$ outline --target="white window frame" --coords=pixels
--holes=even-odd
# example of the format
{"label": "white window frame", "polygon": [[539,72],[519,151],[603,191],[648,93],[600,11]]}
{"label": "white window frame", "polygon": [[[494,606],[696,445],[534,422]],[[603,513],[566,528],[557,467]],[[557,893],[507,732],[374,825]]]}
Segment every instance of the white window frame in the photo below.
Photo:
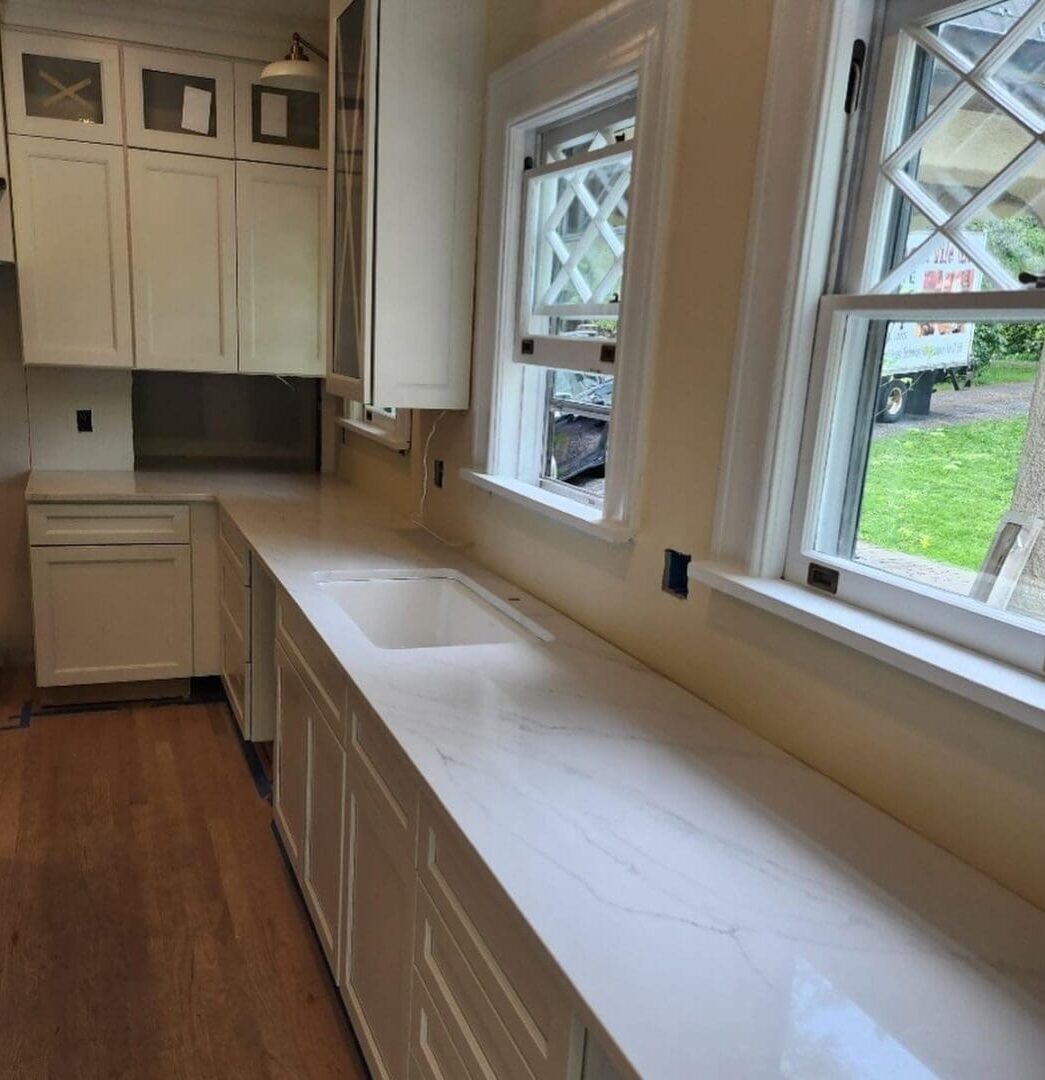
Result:
{"label": "white window frame", "polygon": [[348,413],[337,418],[337,422],[340,427],[400,452],[408,452],[411,446],[412,420],[412,409],[396,409],[395,416],[390,416],[378,407],[365,405],[356,401],[341,399],[343,412]]}
{"label": "white window frame", "polygon": [[[489,84],[479,256],[475,364],[474,468],[461,470],[463,476],[480,487],[603,540],[626,543],[637,529],[654,335],[671,180],[680,60],[685,37],[685,4],[679,0],[619,0],[491,75]],[[513,362],[519,331],[523,231],[524,163],[533,130],[577,114],[627,90],[629,84],[637,84],[638,94],[626,261],[627,283],[623,291],[620,314],[605,496],[600,506],[561,490],[562,485],[540,483],[530,457],[545,420],[525,382],[543,377],[537,369]]]}
{"label": "white window frame", "polygon": [[[804,584],[808,560],[788,559],[790,539],[805,536],[807,497],[814,459],[824,446],[819,394],[831,392],[847,321],[909,310],[912,318],[931,310],[935,301],[924,296],[825,296],[831,293],[836,223],[822,208],[839,203],[844,167],[854,135],[842,108],[855,38],[871,39],[875,0],[776,0],[747,261],[758,273],[749,275],[742,299],[711,559],[692,564],[692,578],[848,645],[1017,720],[1045,731],[1045,684],[1039,674],[1043,657],[1016,618],[1000,618],[967,599],[942,600],[940,593],[843,560],[815,559],[840,571],[838,595],[829,596]],[[958,299],[969,317],[1045,317],[1045,296],[1026,292],[985,300],[983,293]],[[982,640],[964,631],[968,624],[990,630],[997,655],[984,655]]]}

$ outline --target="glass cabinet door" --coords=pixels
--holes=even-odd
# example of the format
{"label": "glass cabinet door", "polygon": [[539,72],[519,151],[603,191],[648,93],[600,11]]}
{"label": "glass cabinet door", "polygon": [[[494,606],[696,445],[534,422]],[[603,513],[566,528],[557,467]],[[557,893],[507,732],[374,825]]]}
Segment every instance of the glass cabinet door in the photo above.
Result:
{"label": "glass cabinet door", "polygon": [[326,92],[306,90],[291,90],[266,86],[257,80],[264,66],[237,62],[235,66],[236,94],[236,157],[240,160],[325,168],[326,164]]}
{"label": "glass cabinet door", "polygon": [[47,136],[80,141],[122,144],[122,115],[119,88],[119,53],[117,45],[91,40],[5,30],[3,37],[3,65],[9,129],[13,134]]}
{"label": "glass cabinet door", "polygon": [[336,17],[333,28],[333,109],[334,131],[333,193],[334,227],[331,375],[331,391],[353,399],[366,399],[370,378],[369,350],[373,278],[371,263],[372,205],[371,181],[374,123],[373,103],[374,0],[351,0]]}
{"label": "glass cabinet door", "polygon": [[234,78],[232,62],[160,50],[124,48],[124,59],[128,146],[139,148],[233,158],[235,150],[233,115]]}

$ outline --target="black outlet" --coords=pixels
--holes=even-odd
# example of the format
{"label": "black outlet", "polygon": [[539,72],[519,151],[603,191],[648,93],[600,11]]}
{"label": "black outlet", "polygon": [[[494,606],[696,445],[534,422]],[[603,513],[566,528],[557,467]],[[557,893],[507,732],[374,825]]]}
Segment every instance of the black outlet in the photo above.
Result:
{"label": "black outlet", "polygon": [[78,409],[76,412],[76,422],[77,432],[82,433],[89,433],[93,432],[93,418],[91,409]]}
{"label": "black outlet", "polygon": [[441,459],[435,459],[433,466],[433,482],[435,487],[442,488],[444,484],[445,468],[445,462]]}
{"label": "black outlet", "polygon": [[666,549],[662,585],[663,591],[679,599],[688,599],[689,591],[688,569],[692,559],[691,555],[681,553],[672,549]]}

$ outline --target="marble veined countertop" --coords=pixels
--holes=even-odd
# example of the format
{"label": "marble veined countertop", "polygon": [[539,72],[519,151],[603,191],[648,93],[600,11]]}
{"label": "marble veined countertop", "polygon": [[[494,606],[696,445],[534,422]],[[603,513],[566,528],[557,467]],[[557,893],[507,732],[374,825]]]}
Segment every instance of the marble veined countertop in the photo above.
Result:
{"label": "marble veined countertop", "polygon": [[[221,473],[33,473],[26,488],[29,501],[220,501],[261,559],[324,639],[557,962],[586,1008],[639,1074],[652,1080],[753,1077],[1045,1079],[1045,914],[558,613],[336,480]],[[316,583],[315,572],[456,567],[550,631],[555,640],[431,650],[384,650],[373,646]]]}

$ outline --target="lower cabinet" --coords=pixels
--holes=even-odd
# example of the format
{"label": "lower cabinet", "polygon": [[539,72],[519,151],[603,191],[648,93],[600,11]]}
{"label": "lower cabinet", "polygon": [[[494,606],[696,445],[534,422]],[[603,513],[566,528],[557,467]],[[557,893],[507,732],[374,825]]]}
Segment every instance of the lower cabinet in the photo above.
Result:
{"label": "lower cabinet", "polygon": [[189,678],[193,672],[191,547],[187,544],[126,544],[79,546],[33,546],[31,552],[36,670],[37,685],[48,687]]}
{"label": "lower cabinet", "polygon": [[276,647],[277,710],[274,763],[273,814],[288,857],[300,880],[303,867],[306,833],[308,761],[308,723],[312,707],[304,682],[282,648]]}
{"label": "lower cabinet", "polygon": [[383,1080],[395,1080],[406,1075],[409,1025],[409,1004],[415,885],[414,844],[418,787],[402,754],[377,720],[360,702],[350,699],[349,766],[349,817],[345,853],[345,947],[340,990],[355,1024],[372,1073]]}
{"label": "lower cabinet", "polygon": [[451,818],[424,792],[421,778],[393,736],[343,675],[335,676],[329,652],[301,615],[282,598],[277,605],[277,703],[274,810],[277,824],[373,1077],[384,1080],[612,1080],[614,1069],[579,1019],[569,989],[558,968]]}

